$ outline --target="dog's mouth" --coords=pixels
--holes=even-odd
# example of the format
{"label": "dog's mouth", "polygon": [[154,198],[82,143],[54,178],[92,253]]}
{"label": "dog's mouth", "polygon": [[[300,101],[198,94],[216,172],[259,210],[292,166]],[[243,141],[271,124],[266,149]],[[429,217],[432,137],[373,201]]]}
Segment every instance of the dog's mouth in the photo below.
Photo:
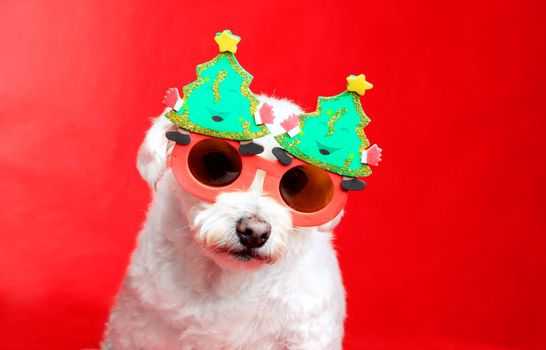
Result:
{"label": "dog's mouth", "polygon": [[240,262],[248,262],[255,261],[265,263],[271,263],[273,259],[271,259],[259,254],[256,250],[252,249],[235,250],[229,249],[217,249],[215,253],[228,255],[234,259]]}
{"label": "dog's mouth", "polygon": [[254,258],[254,257],[251,251],[247,250],[239,252],[235,252],[229,253],[237,260],[243,262],[248,262]]}

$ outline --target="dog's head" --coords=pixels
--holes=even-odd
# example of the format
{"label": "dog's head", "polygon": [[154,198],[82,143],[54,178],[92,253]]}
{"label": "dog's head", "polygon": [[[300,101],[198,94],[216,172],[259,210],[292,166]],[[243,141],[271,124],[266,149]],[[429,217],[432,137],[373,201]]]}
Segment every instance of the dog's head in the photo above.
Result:
{"label": "dog's head", "polygon": [[[161,115],[154,122],[147,134],[139,151],[137,166],[143,178],[155,189],[159,181],[173,181],[167,188],[173,188],[179,195],[181,214],[187,217],[196,245],[202,254],[209,257],[222,267],[233,269],[249,269],[276,262],[291,251],[297,252],[309,236],[304,230],[293,226],[290,212],[285,206],[263,192],[264,171],[257,170],[254,176],[254,180],[247,190],[228,192],[220,192],[213,203],[200,201],[182,189],[173,176],[163,176],[168,169],[167,164],[172,146],[165,137],[165,132],[176,128],[171,122]],[[279,122],[289,115],[302,113],[301,109],[290,101],[260,96],[260,100],[272,105]],[[278,145],[273,136],[269,135],[254,141],[264,146],[265,151],[255,157],[264,157],[273,160],[277,159],[272,155],[272,149]],[[333,220],[317,229],[327,232],[337,225],[342,215],[342,212]]]}

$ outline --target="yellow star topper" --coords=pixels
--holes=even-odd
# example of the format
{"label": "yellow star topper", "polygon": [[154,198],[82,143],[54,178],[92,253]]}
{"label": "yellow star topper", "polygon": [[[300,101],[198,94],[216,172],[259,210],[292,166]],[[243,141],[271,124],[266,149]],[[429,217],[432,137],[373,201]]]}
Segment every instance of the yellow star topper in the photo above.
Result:
{"label": "yellow star topper", "polygon": [[351,75],[346,78],[348,83],[347,88],[348,92],[349,91],[355,92],[362,96],[365,94],[365,91],[373,88],[373,84],[370,83],[366,81],[366,78],[364,74],[357,75],[359,76]]}
{"label": "yellow star topper", "polygon": [[236,53],[237,49],[237,45],[240,41],[240,37],[232,34],[230,30],[224,30],[223,32],[217,33],[214,40],[215,40],[219,47],[219,52],[229,52]]}

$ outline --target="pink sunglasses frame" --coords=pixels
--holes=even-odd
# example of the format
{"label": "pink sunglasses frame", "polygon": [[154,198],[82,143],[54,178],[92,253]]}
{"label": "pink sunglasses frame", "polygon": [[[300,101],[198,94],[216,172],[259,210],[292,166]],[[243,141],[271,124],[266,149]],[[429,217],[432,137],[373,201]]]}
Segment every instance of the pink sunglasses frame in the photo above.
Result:
{"label": "pink sunglasses frame", "polygon": [[334,219],[343,209],[347,200],[348,193],[341,188],[342,176],[322,170],[329,176],[333,187],[333,194],[330,202],[323,208],[315,212],[300,212],[289,206],[284,200],[280,191],[280,182],[283,175],[292,168],[302,165],[313,166],[298,159],[293,159],[291,164],[286,166],[278,162],[257,156],[248,156],[240,154],[242,165],[241,173],[234,182],[226,186],[216,187],[206,185],[197,180],[191,172],[188,163],[188,157],[191,149],[198,143],[207,139],[215,139],[225,142],[237,150],[240,142],[192,133],[190,144],[186,145],[175,144],[171,156],[170,165],[178,182],[187,192],[200,199],[207,202],[213,202],[220,192],[247,190],[255,178],[257,170],[262,170],[266,173],[262,191],[288,208],[291,212],[293,224],[300,227],[320,226]]}

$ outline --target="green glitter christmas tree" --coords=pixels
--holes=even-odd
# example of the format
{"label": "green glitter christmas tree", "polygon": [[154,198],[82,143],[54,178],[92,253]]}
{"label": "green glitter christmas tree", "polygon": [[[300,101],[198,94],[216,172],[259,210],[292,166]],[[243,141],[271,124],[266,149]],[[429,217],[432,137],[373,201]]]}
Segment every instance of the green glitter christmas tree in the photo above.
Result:
{"label": "green glitter christmas tree", "polygon": [[189,84],[183,88],[184,100],[180,108],[176,110],[176,101],[179,97],[176,89],[170,89],[167,94],[165,103],[174,109],[165,114],[167,118],[184,130],[217,137],[236,140],[251,140],[266,135],[269,130],[263,125],[257,125],[253,116],[259,102],[249,88],[253,77],[240,66],[234,55],[240,38],[232,34],[228,29],[216,35],[215,40],[219,46],[220,53],[211,61],[197,66],[197,80]]}
{"label": "green glitter christmas tree", "polygon": [[[381,159],[381,149],[374,145],[368,151],[369,142],[364,132],[364,128],[370,121],[362,109],[359,95],[363,95],[365,91],[373,86],[365,80],[365,75],[347,77],[348,83],[347,91],[332,97],[319,97],[316,112],[300,115],[298,120],[286,120],[283,125],[287,131],[292,130],[298,130],[298,133],[291,132],[276,136],[276,141],[289,153],[295,157],[326,170],[350,177],[358,177],[367,176],[372,173],[368,164],[376,165]],[[296,125],[299,121],[299,130]]]}

